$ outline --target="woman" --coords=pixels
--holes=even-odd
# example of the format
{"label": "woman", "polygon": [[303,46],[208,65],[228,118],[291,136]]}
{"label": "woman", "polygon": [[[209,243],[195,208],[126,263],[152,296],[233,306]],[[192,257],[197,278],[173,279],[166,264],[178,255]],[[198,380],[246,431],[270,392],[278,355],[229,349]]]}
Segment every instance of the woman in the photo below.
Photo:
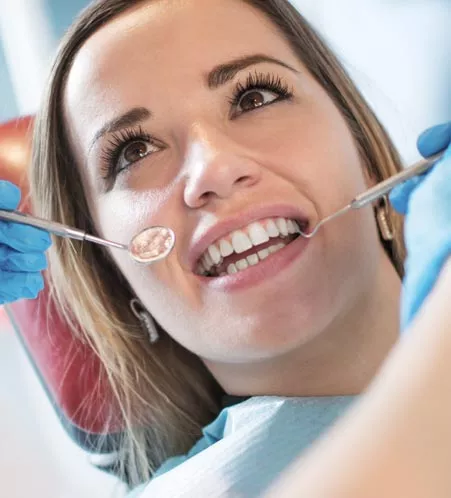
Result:
{"label": "woman", "polygon": [[[312,433],[322,430],[368,387],[399,335],[399,307],[404,248],[400,218],[383,203],[336,220],[309,241],[296,236],[299,228],[313,227],[318,220],[346,204],[353,196],[398,171],[402,164],[389,138],[329,50],[286,0],[188,0],[183,2],[103,0],[90,7],[72,27],[60,49],[36,125],[32,177],[33,198],[36,214],[124,243],[147,225],[171,226],[177,236],[177,247],[165,261],[147,268],[135,266],[125,254],[55,239],[48,256],[53,286],[66,317],[82,332],[104,362],[130,431],[124,445],[124,465],[136,484],[158,474],[146,491],[176,497],[181,491],[183,472],[209,459],[213,467],[197,484],[198,496],[213,496],[207,478],[226,474],[231,481],[214,482],[216,496],[257,496],[314,437],[299,439],[286,453],[266,454],[262,449],[283,440],[281,427],[292,417],[291,435],[306,422],[304,400],[321,403],[309,415],[314,421],[319,413],[331,413]],[[202,428],[218,416],[224,394],[250,399],[229,409],[246,408],[248,420],[260,421],[259,412],[268,413],[281,402],[289,416],[274,415],[258,435],[258,444],[251,438],[238,465],[236,447],[227,446],[235,428],[227,411],[202,433]],[[144,334],[130,304],[138,302],[149,326],[150,313],[156,325]],[[256,454],[264,471],[245,470]],[[190,451],[189,458],[167,459]],[[230,460],[220,461],[222,447]],[[256,434],[244,423],[244,433]],[[36,249],[44,250],[48,240]]]}

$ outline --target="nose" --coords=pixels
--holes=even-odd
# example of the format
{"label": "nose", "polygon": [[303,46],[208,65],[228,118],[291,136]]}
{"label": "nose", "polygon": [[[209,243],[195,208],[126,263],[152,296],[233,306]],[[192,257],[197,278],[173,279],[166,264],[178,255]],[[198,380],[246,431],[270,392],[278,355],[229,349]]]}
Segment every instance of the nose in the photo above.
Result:
{"label": "nose", "polygon": [[247,189],[260,181],[261,169],[259,165],[241,150],[237,146],[232,140],[228,140],[223,137],[219,138],[216,132],[214,141],[204,133],[191,141],[185,163],[185,175],[186,181],[184,191],[184,200],[187,206],[193,208],[198,208],[215,199],[228,199],[241,189]]}

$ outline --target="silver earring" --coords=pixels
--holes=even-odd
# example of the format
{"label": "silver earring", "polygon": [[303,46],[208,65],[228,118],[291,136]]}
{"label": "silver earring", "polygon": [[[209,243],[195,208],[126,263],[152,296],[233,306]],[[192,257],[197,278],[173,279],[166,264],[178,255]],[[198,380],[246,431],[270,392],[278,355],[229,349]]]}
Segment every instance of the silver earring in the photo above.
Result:
{"label": "silver earring", "polygon": [[159,336],[155,322],[150,313],[147,311],[139,300],[135,298],[130,301],[130,307],[134,315],[139,319],[144,330],[148,333],[149,339],[151,344],[155,344],[158,340]]}

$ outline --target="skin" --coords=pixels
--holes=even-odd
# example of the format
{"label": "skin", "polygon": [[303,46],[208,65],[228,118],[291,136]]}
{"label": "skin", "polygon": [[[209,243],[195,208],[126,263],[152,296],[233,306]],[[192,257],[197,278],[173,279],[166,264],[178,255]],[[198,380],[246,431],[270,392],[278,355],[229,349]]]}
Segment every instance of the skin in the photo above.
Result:
{"label": "skin", "polygon": [[[300,208],[312,223],[340,208],[370,184],[347,124],[329,96],[311,76],[276,29],[262,14],[238,0],[184,0],[149,2],[128,11],[95,33],[81,48],[70,72],[64,95],[65,119],[78,168],[81,172],[93,219],[101,236],[126,243],[145,226],[164,225],[175,229],[178,246],[164,262],[145,268],[135,265],[122,250],[111,253],[139,298],[168,333],[182,345],[199,356],[229,394],[320,395],[358,394],[366,387],[397,338],[400,280],[380,244],[371,207],[347,215],[324,227],[289,268],[258,286],[237,292],[223,292],[202,284],[185,260],[192,237],[220,221],[244,212],[251,206],[283,204]],[[94,136],[106,122],[137,106],[151,109],[152,117],[143,121],[140,126],[164,147],[149,146],[153,152],[120,174],[112,186],[101,179],[102,153],[112,136],[108,134],[91,145]],[[293,98],[250,111],[232,119],[229,100],[238,82],[244,85],[249,72],[279,76],[293,92]],[[231,82],[214,90],[208,88],[204,77],[213,67],[250,54],[263,54],[279,59],[297,71],[271,63],[261,63],[239,72]]]}
{"label": "skin", "polygon": [[365,393],[335,425],[292,465],[291,471],[285,473],[264,498],[296,498],[302,496],[313,498],[377,498],[381,497],[444,498],[451,496],[451,481],[449,467],[451,456],[451,398],[447,395],[451,388],[450,362],[451,346],[449,297],[451,290],[451,261],[449,257],[436,283],[413,322],[392,351],[380,372]]}

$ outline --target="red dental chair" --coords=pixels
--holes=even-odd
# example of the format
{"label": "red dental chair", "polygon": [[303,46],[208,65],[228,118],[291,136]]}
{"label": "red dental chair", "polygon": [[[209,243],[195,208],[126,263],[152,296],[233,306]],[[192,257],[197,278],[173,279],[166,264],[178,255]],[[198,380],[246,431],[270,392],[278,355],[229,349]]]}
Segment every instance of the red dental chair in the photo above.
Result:
{"label": "red dental chair", "polygon": [[[92,464],[103,470],[114,474],[118,473],[118,451],[123,425],[111,391],[105,380],[103,368],[98,359],[90,349],[73,336],[68,327],[56,313],[56,308],[46,288],[36,300],[23,300],[4,307],[7,314],[63,426],[74,441],[88,453]],[[27,171],[30,158],[31,131],[33,123],[33,117],[25,117],[0,125],[0,179],[8,180],[20,186],[22,193],[21,211],[30,212],[29,205]]]}

